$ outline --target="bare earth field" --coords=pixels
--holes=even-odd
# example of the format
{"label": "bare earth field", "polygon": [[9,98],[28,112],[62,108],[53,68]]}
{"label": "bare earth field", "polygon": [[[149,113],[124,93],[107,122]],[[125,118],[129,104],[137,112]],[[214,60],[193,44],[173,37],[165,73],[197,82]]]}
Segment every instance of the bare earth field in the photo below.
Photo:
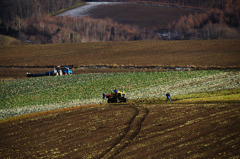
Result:
{"label": "bare earth field", "polygon": [[142,28],[156,30],[162,30],[167,29],[167,25],[173,22],[173,21],[177,21],[181,16],[186,15],[193,14],[197,11],[195,11],[188,9],[173,7],[160,6],[151,4],[151,5],[146,4],[126,3],[121,3],[117,5],[101,5],[97,7],[95,7],[88,12],[89,16],[95,18],[110,18],[119,23],[124,24],[136,25]]}
{"label": "bare earth field", "polygon": [[147,3],[141,2],[143,3],[125,2],[89,2],[84,5],[62,13],[61,13],[56,16],[63,16],[65,15],[78,17],[87,16],[94,18],[101,18],[99,19],[109,18],[121,24],[127,24],[139,26],[141,29],[154,30],[158,31],[161,30],[166,30],[168,24],[178,20],[181,16],[186,15],[193,14],[200,11],[188,8],[180,8],[172,6],[163,5],[151,3]]}
{"label": "bare earth field", "polygon": [[[148,41],[126,42],[115,42],[93,43],[65,44],[37,45],[6,46],[0,46],[0,66],[48,66],[69,65],[73,65],[77,67],[82,66],[109,65],[107,66],[172,66],[190,67],[188,66],[197,67],[207,67],[224,68],[228,67],[233,68],[240,68],[240,40],[216,40],[208,41],[196,40],[194,41]],[[0,68],[0,74],[1,78],[15,78],[19,75],[24,77],[28,70],[13,69],[13,72],[8,69]],[[30,69],[31,73],[36,73],[41,72],[40,69]],[[80,72],[97,72],[100,70],[80,70]],[[11,74],[15,72],[12,77],[5,77],[9,74]],[[50,70],[44,68],[44,72]]]}
{"label": "bare earth field", "polygon": [[0,46],[0,66],[46,66],[69,65],[81,66],[82,65],[126,65],[149,66],[183,66],[192,65],[201,67],[209,67],[213,66],[218,67],[239,67],[240,56],[240,40],[214,40],[210,41],[204,40],[188,41],[147,41],[125,42],[114,42],[92,43],[59,44],[35,45],[7,46]]}
{"label": "bare earth field", "polygon": [[0,157],[3,158],[229,158],[239,158],[240,134],[240,127],[239,123],[240,117],[240,110],[239,103],[218,103],[214,104],[157,104],[137,105],[133,104],[123,105],[107,105],[79,108],[67,111],[61,111],[44,115],[4,122],[0,123]]}

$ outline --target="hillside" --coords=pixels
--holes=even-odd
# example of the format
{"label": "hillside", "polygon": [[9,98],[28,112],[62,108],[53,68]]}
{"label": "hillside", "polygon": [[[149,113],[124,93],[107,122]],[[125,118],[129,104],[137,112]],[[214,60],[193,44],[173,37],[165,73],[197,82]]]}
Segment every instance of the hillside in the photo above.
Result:
{"label": "hillside", "polygon": [[[173,39],[171,40],[182,39],[239,39],[239,12],[240,6],[239,1],[234,0],[230,1],[226,0],[218,1],[213,0],[209,1],[191,1],[187,0],[173,1],[166,0],[158,1],[131,1],[136,5],[130,6],[125,6],[122,11],[112,8],[106,9],[102,12],[95,10],[96,13],[91,13],[94,18],[75,18],[66,16],[62,18],[50,17],[50,15],[54,15],[65,10],[70,9],[83,4],[81,0],[66,0],[58,1],[54,0],[46,1],[40,0],[30,1],[18,0],[16,3],[12,0],[3,0],[0,4],[0,34],[9,35],[20,39],[29,40],[35,43],[65,43],[107,41],[125,41],[146,40]],[[159,36],[159,32],[161,33],[172,33],[165,37]],[[134,9],[138,15],[133,17],[129,16]],[[155,8],[152,6],[158,6],[163,4],[166,6],[161,8]],[[193,9],[202,12],[196,13],[190,13]],[[143,8],[135,8],[141,4]],[[164,23],[158,24],[160,20]],[[94,19],[104,17],[104,19]],[[113,18],[118,16],[118,20]],[[113,17],[109,15],[118,15]],[[106,18],[110,16],[112,19]],[[162,13],[159,14],[159,9]]]}
{"label": "hillside", "polygon": [[16,45],[26,44],[26,43],[11,37],[2,35],[0,33],[0,46]]}
{"label": "hillside", "polygon": [[[235,6],[240,4],[238,0],[204,0],[185,0],[120,0],[123,1],[130,1],[139,2],[156,3],[172,5],[180,6],[184,7],[190,7],[201,8],[210,9],[214,8],[223,9],[227,7],[231,6],[231,7],[235,5]],[[113,0],[108,0],[111,1],[115,1]],[[102,0],[98,0],[100,1]]]}
{"label": "hillside", "polygon": [[196,14],[200,12],[204,12],[205,11],[201,11],[192,9],[181,8],[175,7],[169,7],[166,5],[162,5],[142,3],[121,3],[113,5],[115,3],[113,2],[112,4],[108,5],[107,4],[94,7],[89,11],[88,15],[93,18],[103,19],[107,17],[108,17],[121,24],[126,24],[138,26],[139,28],[148,30],[152,30],[155,32],[162,32],[167,30],[167,26],[171,23],[179,20],[181,16],[187,16],[190,14]]}
{"label": "hillside", "polygon": [[[239,113],[240,91],[239,87],[240,71],[218,71],[187,71],[140,73],[88,74],[66,76],[35,78],[5,81],[0,83],[0,100],[0,116],[0,155],[4,158],[82,158],[143,158],[191,158],[239,158]],[[125,104],[109,104],[103,103],[102,96],[103,91],[111,91],[110,88],[120,88],[124,85],[129,101]],[[165,101],[165,93],[170,90],[172,99],[170,103]],[[98,105],[83,105],[91,103],[102,103]]]}
{"label": "hillside", "polygon": [[239,123],[239,103],[227,103],[223,104],[182,104],[122,105],[105,105],[94,107],[77,108],[66,111],[31,117],[26,119],[20,119],[0,124],[0,153],[3,158],[102,158],[114,158],[118,159],[127,158],[239,158],[239,133],[240,128]]}
{"label": "hillside", "polygon": [[208,41],[200,40],[196,41],[192,40],[193,41],[149,41],[127,42],[114,42],[92,43],[61,44],[37,45],[11,46],[8,47],[0,46],[0,66],[46,66],[69,65],[75,65],[76,67],[84,65],[96,65],[137,66],[184,66],[207,67],[240,67],[239,63],[240,59],[239,52],[240,54],[240,40],[214,40]]}
{"label": "hillside", "polygon": [[[189,159],[202,158],[240,158],[240,106],[240,0],[120,0],[124,2],[134,2],[128,6],[122,5],[121,9],[116,6],[109,7],[101,6],[92,10],[91,15],[96,17],[82,17],[56,16],[57,13],[85,4],[92,0],[0,0],[0,7],[0,158],[83,158],[110,159],[185,158]],[[60,65],[74,65],[73,74],[60,76],[27,77],[26,73],[45,73]],[[127,102],[121,103],[108,103],[108,99],[102,97],[109,97],[114,89],[124,92]],[[166,93],[171,93],[171,101],[166,101]],[[167,35],[164,40],[160,40],[163,33]],[[128,17],[133,11],[137,14]]]}

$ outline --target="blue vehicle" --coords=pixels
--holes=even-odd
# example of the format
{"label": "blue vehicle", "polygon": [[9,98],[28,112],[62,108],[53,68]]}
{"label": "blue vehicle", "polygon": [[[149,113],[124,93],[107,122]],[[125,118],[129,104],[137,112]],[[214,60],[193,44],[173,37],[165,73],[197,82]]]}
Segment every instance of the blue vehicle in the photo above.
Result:
{"label": "blue vehicle", "polygon": [[59,68],[61,69],[59,70],[62,70],[63,75],[68,75],[72,74],[72,67],[70,66],[63,66]]}
{"label": "blue vehicle", "polygon": [[26,73],[27,77],[34,77],[49,76],[56,76],[67,75],[71,75],[73,72],[73,65],[69,66],[56,66],[58,67],[53,70],[54,71],[49,71],[45,73],[41,74],[36,74]]}

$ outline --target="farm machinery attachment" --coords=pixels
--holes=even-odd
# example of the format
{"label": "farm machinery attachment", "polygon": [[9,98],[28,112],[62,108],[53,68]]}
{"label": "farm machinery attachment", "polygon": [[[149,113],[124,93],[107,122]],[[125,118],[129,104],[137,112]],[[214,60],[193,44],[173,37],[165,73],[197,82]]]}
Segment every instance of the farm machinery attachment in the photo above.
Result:
{"label": "farm machinery attachment", "polygon": [[118,103],[127,102],[127,100],[126,95],[124,91],[120,92],[122,91],[118,91],[115,89],[111,94],[107,94],[103,93],[103,98],[108,98],[107,102],[110,103]]}
{"label": "farm machinery attachment", "polygon": [[26,75],[28,77],[34,77],[49,76],[56,76],[67,75],[71,75],[73,72],[73,65],[69,66],[58,66],[55,68],[54,69],[54,70],[46,72],[47,73],[37,74],[32,74],[27,72]]}

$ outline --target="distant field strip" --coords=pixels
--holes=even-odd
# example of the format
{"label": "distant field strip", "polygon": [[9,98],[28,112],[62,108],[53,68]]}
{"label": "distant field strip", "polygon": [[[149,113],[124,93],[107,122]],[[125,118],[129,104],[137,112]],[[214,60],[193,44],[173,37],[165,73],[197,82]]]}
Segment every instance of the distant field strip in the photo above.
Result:
{"label": "distant field strip", "polygon": [[128,99],[138,99],[150,97],[164,97],[167,92],[170,92],[172,96],[186,94],[212,91],[235,88],[240,88],[240,71],[219,71],[213,70],[211,71],[184,71],[162,72],[152,72],[130,73],[113,73],[91,74],[82,74],[69,76],[55,77],[47,77],[24,79],[6,81],[0,82],[0,119],[6,118],[12,116],[44,111],[62,108],[84,105],[91,104],[97,104],[102,103],[102,92],[109,93],[115,88],[121,91],[123,87],[127,95]]}
{"label": "distant field strip", "polygon": [[77,66],[94,66],[98,65],[117,66],[156,66],[163,67],[167,66],[174,67],[202,67],[207,68],[211,67],[224,68],[228,67],[233,68],[240,68],[240,40],[193,40],[181,41],[147,41],[125,42],[114,42],[92,43],[61,44],[41,45],[30,45],[8,46],[0,46],[0,66],[36,66],[40,67],[45,66],[72,65]]}

